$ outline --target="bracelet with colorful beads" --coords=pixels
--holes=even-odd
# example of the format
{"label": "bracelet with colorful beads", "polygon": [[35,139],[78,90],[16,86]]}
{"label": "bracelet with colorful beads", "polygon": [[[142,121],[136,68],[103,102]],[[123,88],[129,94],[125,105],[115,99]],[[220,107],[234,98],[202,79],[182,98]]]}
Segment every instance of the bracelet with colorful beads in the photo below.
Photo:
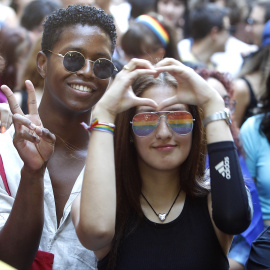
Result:
{"label": "bracelet with colorful beads", "polygon": [[91,124],[89,127],[86,123],[82,122],[81,125],[87,130],[91,132],[93,130],[99,131],[106,132],[113,134],[114,134],[115,125],[111,123],[98,122],[98,120],[96,117],[91,123]]}

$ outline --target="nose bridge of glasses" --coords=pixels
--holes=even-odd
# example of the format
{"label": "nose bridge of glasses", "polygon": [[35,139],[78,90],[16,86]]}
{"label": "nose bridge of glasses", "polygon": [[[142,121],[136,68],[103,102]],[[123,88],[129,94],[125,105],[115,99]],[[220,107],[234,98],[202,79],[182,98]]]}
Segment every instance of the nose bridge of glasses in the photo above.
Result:
{"label": "nose bridge of glasses", "polygon": [[89,62],[94,64],[95,62],[95,61],[88,59],[85,58],[86,63],[88,60]]}
{"label": "nose bridge of glasses", "polygon": [[157,125],[158,130],[160,127],[163,130],[164,127],[171,132],[172,131],[170,126],[167,120],[167,114],[169,113],[165,113],[165,115],[162,111],[163,114],[160,114],[159,117]]}
{"label": "nose bridge of glasses", "polygon": [[95,61],[88,59],[87,60],[84,56],[84,61],[85,61],[84,65],[81,69],[81,70],[85,70],[87,72],[93,73],[93,69]]}

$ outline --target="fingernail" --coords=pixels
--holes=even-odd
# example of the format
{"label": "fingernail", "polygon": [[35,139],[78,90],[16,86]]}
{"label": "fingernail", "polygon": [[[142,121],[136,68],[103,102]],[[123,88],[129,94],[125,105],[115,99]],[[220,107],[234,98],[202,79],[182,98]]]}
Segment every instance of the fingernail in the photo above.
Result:
{"label": "fingernail", "polygon": [[5,133],[6,131],[6,127],[2,126],[1,129],[1,133]]}

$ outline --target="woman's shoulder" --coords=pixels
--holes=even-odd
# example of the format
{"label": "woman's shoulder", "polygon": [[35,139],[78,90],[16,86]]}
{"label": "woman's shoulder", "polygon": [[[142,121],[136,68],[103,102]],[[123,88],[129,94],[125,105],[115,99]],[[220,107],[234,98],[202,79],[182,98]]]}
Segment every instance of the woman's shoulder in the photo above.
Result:
{"label": "woman's shoulder", "polygon": [[258,130],[259,127],[262,120],[264,116],[264,114],[257,114],[259,115],[255,115],[248,118],[243,124],[241,128],[241,133],[244,130],[249,129],[253,129]]}

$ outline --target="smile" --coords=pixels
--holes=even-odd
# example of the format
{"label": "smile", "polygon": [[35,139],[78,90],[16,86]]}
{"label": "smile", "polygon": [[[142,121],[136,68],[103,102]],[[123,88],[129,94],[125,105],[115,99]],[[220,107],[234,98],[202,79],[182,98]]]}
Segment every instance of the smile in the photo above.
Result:
{"label": "smile", "polygon": [[174,149],[175,149],[176,145],[161,145],[154,147],[156,150],[163,151],[170,151]]}
{"label": "smile", "polygon": [[94,90],[86,86],[75,84],[71,84],[71,87],[77,90],[84,92],[91,92]]}

